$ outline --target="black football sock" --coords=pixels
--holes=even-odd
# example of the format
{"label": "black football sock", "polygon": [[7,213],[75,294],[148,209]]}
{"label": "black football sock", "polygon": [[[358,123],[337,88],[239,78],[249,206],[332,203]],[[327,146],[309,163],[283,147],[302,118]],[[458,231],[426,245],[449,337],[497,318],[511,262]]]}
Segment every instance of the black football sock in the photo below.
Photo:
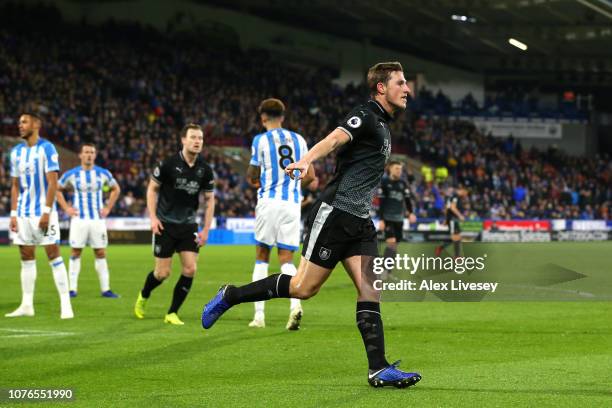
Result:
{"label": "black football sock", "polygon": [[223,299],[231,305],[248,302],[262,301],[274,298],[290,298],[289,291],[289,286],[292,276],[284,274],[275,274],[240,287],[229,286],[226,291]]}
{"label": "black football sock", "polygon": [[454,241],[453,244],[455,256],[458,257],[461,255],[461,242],[460,240],[458,241]]}
{"label": "black football sock", "polygon": [[361,334],[367,354],[369,369],[372,371],[377,371],[389,365],[385,357],[384,331],[380,311],[380,304],[376,302],[361,302],[357,301],[356,318],[357,326]]}
{"label": "black football sock", "polygon": [[141,292],[142,297],[145,298],[149,298],[152,290],[153,290],[160,285],[163,281],[158,280],[154,275],[154,271],[151,271],[147,276],[145,282],[145,284]]}
{"label": "black football sock", "polygon": [[387,245],[385,248],[383,256],[386,258],[395,258],[395,257],[397,253],[397,249]]}
{"label": "black football sock", "polygon": [[[395,259],[397,252],[397,250],[396,249],[392,247],[387,245],[385,248],[384,252],[383,254],[384,258],[391,258]],[[385,270],[387,273],[391,273],[393,270],[393,268],[389,269],[385,269]]]}
{"label": "black football sock", "polygon": [[172,301],[171,305],[168,311],[168,314],[177,313],[187,296],[190,290],[193,281],[193,277],[189,277],[181,275],[176,284],[174,289]]}

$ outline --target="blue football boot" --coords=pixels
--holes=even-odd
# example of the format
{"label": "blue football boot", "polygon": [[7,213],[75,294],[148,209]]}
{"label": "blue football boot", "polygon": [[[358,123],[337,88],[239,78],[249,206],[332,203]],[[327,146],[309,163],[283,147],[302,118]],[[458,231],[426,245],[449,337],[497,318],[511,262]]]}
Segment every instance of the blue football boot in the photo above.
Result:
{"label": "blue football boot", "polygon": [[231,308],[231,305],[227,303],[224,299],[224,295],[229,285],[223,285],[219,290],[213,299],[207,303],[204,307],[201,318],[202,322],[202,326],[205,330],[211,328],[214,324],[227,310]]}
{"label": "blue football boot", "polygon": [[405,372],[397,368],[400,363],[400,359],[392,364],[384,368],[369,374],[368,377],[368,381],[371,386],[376,387],[393,386],[397,388],[404,388],[417,384],[421,379],[421,375],[413,372]]}

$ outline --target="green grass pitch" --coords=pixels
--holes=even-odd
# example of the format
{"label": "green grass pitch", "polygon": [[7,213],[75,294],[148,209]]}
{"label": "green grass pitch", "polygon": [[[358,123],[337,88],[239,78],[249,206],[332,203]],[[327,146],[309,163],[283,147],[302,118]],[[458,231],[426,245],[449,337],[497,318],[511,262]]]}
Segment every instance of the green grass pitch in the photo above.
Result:
{"label": "green grass pitch", "polygon": [[[136,320],[132,311],[135,297],[153,263],[149,246],[111,246],[108,251],[112,288],[123,297],[116,299],[101,298],[90,249],[83,256],[79,295],[73,302],[76,318],[70,321],[59,320],[59,303],[45,255],[39,248],[34,318],[0,319],[0,388],[74,388],[75,400],[61,405],[76,407],[308,407],[336,406],[353,407],[387,406],[391,407],[612,406],[612,302],[500,302],[454,303],[449,302],[383,303],[388,360],[403,359],[402,368],[419,371],[424,379],[415,387],[403,390],[370,388],[366,381],[366,358],[355,322],[355,292],[351,282],[340,266],[316,297],[303,303],[305,314],[300,332],[285,331],[289,302],[285,298],[266,303],[267,329],[251,329],[246,327],[252,316],[252,304],[241,305],[228,312],[211,330],[203,331],[199,323],[201,308],[223,282],[245,283],[250,280],[254,255],[253,247],[208,246],[201,251],[197,278],[180,315],[187,324],[178,328],[162,323],[178,272],[178,261],[175,257],[173,277],[156,290],[149,301],[146,320]],[[612,275],[612,243],[570,243],[524,244],[522,254],[549,253],[558,264],[581,271]],[[18,250],[13,246],[0,248],[0,309],[3,314],[14,309],[20,301]],[[14,404],[0,400],[0,406],[28,406]],[[504,244],[495,245],[497,253],[505,252]],[[275,261],[269,271],[279,271]],[[29,405],[40,407],[52,404],[38,403]],[[62,250],[67,261],[68,248]]]}

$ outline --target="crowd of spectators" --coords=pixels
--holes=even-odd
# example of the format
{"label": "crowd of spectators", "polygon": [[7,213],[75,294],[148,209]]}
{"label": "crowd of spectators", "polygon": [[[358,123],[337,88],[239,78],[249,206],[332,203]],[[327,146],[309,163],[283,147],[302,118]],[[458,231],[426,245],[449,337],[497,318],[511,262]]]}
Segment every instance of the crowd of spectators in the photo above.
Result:
{"label": "crowd of spectators", "polygon": [[[302,134],[310,146],[332,129],[347,111],[368,94],[363,84],[341,87],[333,83],[333,70],[292,65],[262,51],[242,51],[234,44],[207,44],[205,39],[163,32],[131,23],[110,22],[101,25],[63,23],[55,8],[43,6],[25,10],[20,6],[4,7],[0,15],[0,134],[16,134],[16,122],[19,112],[36,109],[45,120],[43,135],[62,146],[76,151],[83,141],[94,142],[99,149],[98,164],[111,170],[121,185],[123,194],[113,215],[144,215],[144,199],[150,171],[161,158],[179,149],[179,130],[184,123],[195,122],[204,126],[206,144],[248,147],[254,135],[262,131],[255,109],[262,99],[273,96],[282,98],[288,108],[285,126]],[[418,116],[440,108],[444,113],[455,108],[441,91],[435,96],[424,90],[411,104],[411,109],[392,124],[394,153],[402,153],[449,169],[448,178],[440,183],[414,183],[419,197],[419,215],[428,216],[447,184],[460,183],[471,188],[467,210],[473,217],[542,217],[609,218],[610,186],[609,160],[572,159],[552,152],[524,151],[516,141],[503,141],[482,135],[471,125],[461,122],[431,121]],[[217,216],[247,216],[253,213],[255,192],[245,184],[242,170],[227,156],[207,152],[206,157],[217,174]],[[0,170],[0,215],[8,214],[8,147],[0,146],[4,166]],[[334,171],[333,157],[316,164],[320,187],[324,186]],[[462,109],[478,109],[478,105],[469,94],[461,103]],[[21,24],[20,16],[28,14],[29,25]],[[514,194],[524,188],[523,196]]]}
{"label": "crowd of spectators", "polygon": [[439,89],[436,94],[423,86],[419,91],[417,97],[411,104],[411,109],[425,114],[429,116],[468,116],[491,117],[513,117],[551,119],[562,119],[582,121],[587,121],[589,116],[588,99],[582,96],[578,97],[572,92],[567,91],[564,95],[559,95],[556,101],[543,101],[538,92],[533,90],[525,90],[518,87],[511,89],[487,92],[483,103],[479,104],[474,96],[470,93],[455,103]]}
{"label": "crowd of spectators", "polygon": [[486,218],[497,219],[611,219],[612,189],[612,161],[606,156],[591,158],[571,157],[553,147],[543,151],[532,149],[524,149],[519,141],[512,138],[502,139],[482,134],[471,122],[439,120],[423,120],[413,138],[415,154],[425,163],[421,182],[414,184],[420,216],[431,217],[439,213],[443,205],[445,191],[448,186],[463,186],[470,192],[462,203],[468,219]]}

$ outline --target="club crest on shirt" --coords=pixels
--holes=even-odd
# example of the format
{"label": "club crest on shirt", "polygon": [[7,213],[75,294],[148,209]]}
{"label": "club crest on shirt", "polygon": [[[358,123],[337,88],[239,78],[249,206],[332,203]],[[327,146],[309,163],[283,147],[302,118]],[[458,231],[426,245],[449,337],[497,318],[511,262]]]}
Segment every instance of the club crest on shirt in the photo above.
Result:
{"label": "club crest on shirt", "polygon": [[330,256],[332,251],[330,249],[323,247],[321,247],[319,251],[319,257],[321,260],[325,260],[329,259]]}
{"label": "club crest on shirt", "polygon": [[352,128],[357,128],[361,126],[362,122],[361,118],[357,117],[359,116],[354,116],[350,118],[349,118],[347,122],[348,125]]}

